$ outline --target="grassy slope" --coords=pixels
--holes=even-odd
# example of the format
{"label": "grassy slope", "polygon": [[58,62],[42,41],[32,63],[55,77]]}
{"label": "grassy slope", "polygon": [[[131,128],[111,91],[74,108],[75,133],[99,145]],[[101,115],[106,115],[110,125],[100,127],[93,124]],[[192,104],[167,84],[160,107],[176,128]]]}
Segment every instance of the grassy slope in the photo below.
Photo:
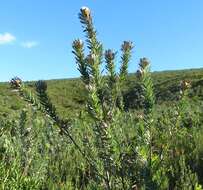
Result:
{"label": "grassy slope", "polygon": [[[155,92],[160,103],[166,104],[170,102],[170,97],[174,96],[176,92],[177,86],[181,80],[185,79],[192,81],[192,100],[195,100],[196,104],[202,104],[203,100],[203,69],[189,69],[191,70],[172,71],[154,72],[152,75],[154,82],[155,88]],[[85,108],[84,102],[85,98],[84,88],[82,82],[78,79],[65,79],[61,80],[53,80],[47,81],[48,85],[48,91],[51,98],[53,102],[56,106],[59,113],[68,118],[76,117],[80,110]],[[0,117],[7,117],[11,115],[17,115],[21,109],[26,106],[25,102],[18,97],[17,92],[11,91],[8,83],[0,83]],[[124,91],[132,90],[136,80],[135,74],[130,74],[125,86]],[[26,84],[32,89],[34,85],[34,82],[27,82]]]}

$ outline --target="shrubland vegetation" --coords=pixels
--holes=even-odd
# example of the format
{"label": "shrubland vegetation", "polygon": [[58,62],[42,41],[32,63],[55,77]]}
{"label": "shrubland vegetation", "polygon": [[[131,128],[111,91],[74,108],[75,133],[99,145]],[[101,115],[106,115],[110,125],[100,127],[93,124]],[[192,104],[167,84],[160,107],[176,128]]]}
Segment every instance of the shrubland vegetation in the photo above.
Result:
{"label": "shrubland vegetation", "polygon": [[[76,59],[77,66],[81,74],[81,79],[28,82],[23,82],[15,77],[11,82],[12,90],[7,84],[0,84],[1,115],[0,124],[0,189],[85,189],[122,189],[143,190],[147,189],[158,190],[201,190],[203,183],[203,79],[203,70],[194,70],[170,72],[150,73],[150,62],[145,58],[140,59],[139,68],[136,74],[128,74],[127,70],[133,47],[133,43],[129,41],[124,41],[121,47],[121,65],[118,73],[115,68],[116,62],[116,54],[112,49],[103,51],[102,44],[98,41],[90,10],[84,7],[80,10],[79,17],[86,35],[86,43],[78,39],[72,43],[73,53]],[[105,75],[100,71],[103,60],[105,64]],[[85,56],[85,44],[90,52]]]}

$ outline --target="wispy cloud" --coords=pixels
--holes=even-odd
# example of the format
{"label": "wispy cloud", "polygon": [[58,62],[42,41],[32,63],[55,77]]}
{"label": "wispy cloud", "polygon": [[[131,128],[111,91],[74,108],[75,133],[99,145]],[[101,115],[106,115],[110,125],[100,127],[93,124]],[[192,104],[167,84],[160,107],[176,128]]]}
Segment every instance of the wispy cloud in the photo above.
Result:
{"label": "wispy cloud", "polygon": [[2,45],[10,43],[16,40],[16,37],[9,33],[2,33],[4,34],[0,34],[0,45]]}
{"label": "wispy cloud", "polygon": [[22,42],[21,45],[22,47],[30,49],[31,48],[35,47],[39,45],[39,42],[35,41],[24,41],[26,42]]}

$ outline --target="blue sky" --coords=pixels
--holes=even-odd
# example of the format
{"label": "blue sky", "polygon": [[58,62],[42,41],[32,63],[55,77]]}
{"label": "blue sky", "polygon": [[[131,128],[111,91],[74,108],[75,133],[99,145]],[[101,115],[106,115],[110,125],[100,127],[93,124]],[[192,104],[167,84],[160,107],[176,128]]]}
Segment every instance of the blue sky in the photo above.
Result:
{"label": "blue sky", "polygon": [[[98,32],[98,37],[104,44],[104,48],[119,50],[123,40],[132,40],[135,45],[132,60],[129,67],[129,72],[136,71],[139,58],[144,57],[148,57],[151,61],[153,71],[203,67],[203,0],[107,0],[71,0],[0,0],[0,81],[6,81],[14,76],[18,76],[25,80],[30,80],[60,78],[68,78],[80,76],[75,63],[74,57],[71,52],[71,45],[73,40],[77,38],[85,39],[78,18],[78,14],[80,7],[87,6],[91,9],[94,18],[94,22]],[[120,61],[118,53],[117,62],[118,66]]]}

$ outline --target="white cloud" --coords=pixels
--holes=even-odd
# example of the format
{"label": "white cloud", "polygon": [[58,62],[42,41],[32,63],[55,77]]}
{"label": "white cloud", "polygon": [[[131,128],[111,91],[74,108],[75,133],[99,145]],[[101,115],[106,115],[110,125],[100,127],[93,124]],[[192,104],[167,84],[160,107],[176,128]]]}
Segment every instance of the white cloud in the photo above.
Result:
{"label": "white cloud", "polygon": [[39,45],[39,42],[35,41],[24,41],[26,42],[22,42],[21,45],[21,46],[25,48],[30,48],[28,49],[35,47]]}
{"label": "white cloud", "polygon": [[0,34],[0,45],[7,44],[12,42],[15,41],[16,38],[14,38],[16,37],[9,33],[2,33],[4,34]]}

